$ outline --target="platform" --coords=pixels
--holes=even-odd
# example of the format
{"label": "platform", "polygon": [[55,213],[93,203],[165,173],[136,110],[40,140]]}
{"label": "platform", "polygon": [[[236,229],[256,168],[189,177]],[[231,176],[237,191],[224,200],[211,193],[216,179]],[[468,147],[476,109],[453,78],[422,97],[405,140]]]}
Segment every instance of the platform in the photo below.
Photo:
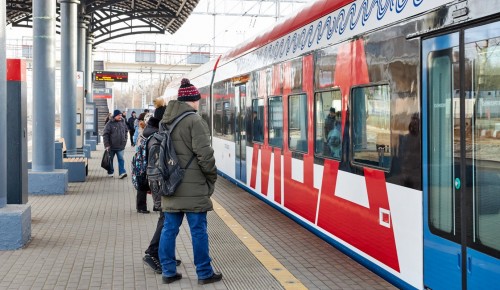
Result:
{"label": "platform", "polygon": [[[158,213],[140,214],[135,211],[135,192],[130,179],[130,163],[133,153],[133,147],[127,147],[125,157],[129,177],[122,179],[108,177],[106,171],[99,166],[103,150],[101,143],[89,164],[89,173],[86,181],[81,183],[70,183],[68,193],[62,196],[29,196],[32,214],[32,239],[25,248],[14,251],[0,251],[0,289],[213,289],[395,289],[392,285],[357,263],[288,218],[223,178],[219,177],[213,197],[215,210],[208,214],[208,227],[214,268],[224,274],[223,281],[205,286],[198,286],[194,265],[188,225],[184,222],[177,240],[177,256],[183,263],[177,268],[183,275],[183,279],[168,285],[162,284],[161,275],[156,274],[142,263],[142,258],[155,229]],[[148,195],[148,208],[152,210],[152,199]]]}

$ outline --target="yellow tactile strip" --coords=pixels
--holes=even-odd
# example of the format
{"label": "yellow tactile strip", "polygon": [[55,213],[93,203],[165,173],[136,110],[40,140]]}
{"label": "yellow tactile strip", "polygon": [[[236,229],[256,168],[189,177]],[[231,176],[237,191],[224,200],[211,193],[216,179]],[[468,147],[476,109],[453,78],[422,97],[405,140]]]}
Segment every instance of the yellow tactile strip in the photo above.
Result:
{"label": "yellow tactile strip", "polygon": [[275,258],[252,236],[217,202],[213,199],[214,210],[217,214],[250,251],[276,279],[285,289],[308,289],[292,274]]}

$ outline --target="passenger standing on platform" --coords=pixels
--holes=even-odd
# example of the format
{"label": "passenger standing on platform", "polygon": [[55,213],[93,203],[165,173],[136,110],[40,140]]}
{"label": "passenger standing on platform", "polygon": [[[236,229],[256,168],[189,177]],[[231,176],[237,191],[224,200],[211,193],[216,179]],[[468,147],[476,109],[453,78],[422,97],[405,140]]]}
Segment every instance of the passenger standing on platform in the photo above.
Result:
{"label": "passenger standing on platform", "polygon": [[[150,117],[146,126],[138,138],[137,141],[138,146],[146,139],[158,131],[160,119]],[[136,203],[136,209],[138,213],[148,214],[151,212],[147,208],[147,193],[149,189],[149,185],[143,190],[137,190]],[[155,204],[153,205],[158,207],[156,208],[161,208],[161,198],[157,202],[154,198]],[[149,147],[148,150],[149,152]]]}
{"label": "passenger standing on platform", "polygon": [[[164,214],[161,210],[161,197],[158,193],[156,194],[153,193],[153,199],[154,203],[153,207],[153,211],[160,211],[159,218],[157,223],[157,227],[143,258],[143,262],[155,271],[156,273],[161,274],[162,270],[159,260],[158,252],[160,241],[161,232],[163,228],[164,220]],[[148,121],[148,123],[141,136],[138,140],[138,144],[140,144],[142,138],[147,138],[152,135],[159,130],[159,123],[161,119],[155,117],[151,117]],[[137,190],[137,206],[140,213],[139,208],[144,209],[147,211],[141,213],[149,213],[146,206],[146,197],[147,191],[141,191]],[[178,267],[181,263],[181,261],[176,259],[176,264]],[[148,147],[152,146],[150,143]]]}
{"label": "passenger standing on platform", "polygon": [[[213,270],[209,253],[209,245],[207,229],[207,212],[214,209],[210,198],[214,191],[217,177],[217,169],[215,163],[214,152],[210,144],[210,132],[207,124],[199,114],[190,114],[180,121],[172,132],[171,136],[173,144],[181,165],[185,166],[194,154],[196,158],[186,170],[183,181],[176,190],[173,196],[166,197],[162,196],[162,208],[165,218],[160,240],[159,256],[162,268],[162,279],[164,283],[171,283],[182,278],[182,274],[178,273],[176,269],[175,250],[177,235],[185,214],[191,231],[194,259],[198,281],[200,285],[216,282],[222,280],[222,274]],[[173,123],[176,118],[186,112],[192,111],[196,112],[199,107],[200,94],[196,87],[191,84],[188,79],[182,79],[178,94],[178,98],[169,102],[162,120],[163,126]]]}
{"label": "passenger standing on platform", "polygon": [[113,177],[114,171],[113,165],[114,155],[117,155],[119,170],[119,178],[121,179],[127,176],[127,174],[124,165],[124,161],[123,156],[127,141],[128,136],[128,132],[127,127],[125,123],[122,119],[122,115],[120,110],[115,110],[113,114],[113,118],[105,125],[103,132],[103,139],[105,148],[110,152],[111,160],[111,168],[108,172],[108,176]]}
{"label": "passenger standing on platform", "polygon": [[159,97],[154,100],[153,101],[154,107],[155,105],[154,117],[159,119],[161,120],[163,116],[166,109],[166,107],[164,99],[161,97]]}
{"label": "passenger standing on platform", "polygon": [[132,111],[131,116],[128,120],[127,123],[128,129],[130,134],[131,146],[135,146],[134,140],[133,137],[135,132],[135,128],[134,124],[136,119],[137,119],[135,111]]}
{"label": "passenger standing on platform", "polygon": [[135,131],[133,137],[133,143],[136,144],[137,144],[137,140],[142,131],[145,127],[145,124],[144,119],[146,115],[146,113],[144,112],[139,115],[139,116],[134,122],[134,127]]}

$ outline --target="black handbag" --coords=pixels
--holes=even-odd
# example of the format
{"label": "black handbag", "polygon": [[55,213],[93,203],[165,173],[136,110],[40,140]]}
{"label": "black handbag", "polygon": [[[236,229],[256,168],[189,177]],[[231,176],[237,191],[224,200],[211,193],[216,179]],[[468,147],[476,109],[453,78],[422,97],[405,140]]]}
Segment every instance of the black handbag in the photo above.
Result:
{"label": "black handbag", "polygon": [[111,161],[110,154],[108,150],[105,150],[103,155],[101,163],[101,167],[108,171],[108,173],[111,168]]}

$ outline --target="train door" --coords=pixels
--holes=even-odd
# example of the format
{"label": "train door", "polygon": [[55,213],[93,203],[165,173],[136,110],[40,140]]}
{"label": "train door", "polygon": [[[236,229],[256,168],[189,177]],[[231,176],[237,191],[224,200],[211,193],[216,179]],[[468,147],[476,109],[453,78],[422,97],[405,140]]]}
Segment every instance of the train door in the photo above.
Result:
{"label": "train door", "polygon": [[235,125],[236,130],[234,130],[235,134],[235,155],[236,159],[235,166],[236,179],[246,184],[246,110],[245,106],[246,102],[246,84],[235,86],[235,116],[237,116],[235,119],[236,124]]}
{"label": "train door", "polygon": [[500,23],[491,23],[424,40],[422,49],[423,145],[424,239],[424,285],[431,289],[498,289],[498,279],[500,272],[500,103],[500,77]]}

